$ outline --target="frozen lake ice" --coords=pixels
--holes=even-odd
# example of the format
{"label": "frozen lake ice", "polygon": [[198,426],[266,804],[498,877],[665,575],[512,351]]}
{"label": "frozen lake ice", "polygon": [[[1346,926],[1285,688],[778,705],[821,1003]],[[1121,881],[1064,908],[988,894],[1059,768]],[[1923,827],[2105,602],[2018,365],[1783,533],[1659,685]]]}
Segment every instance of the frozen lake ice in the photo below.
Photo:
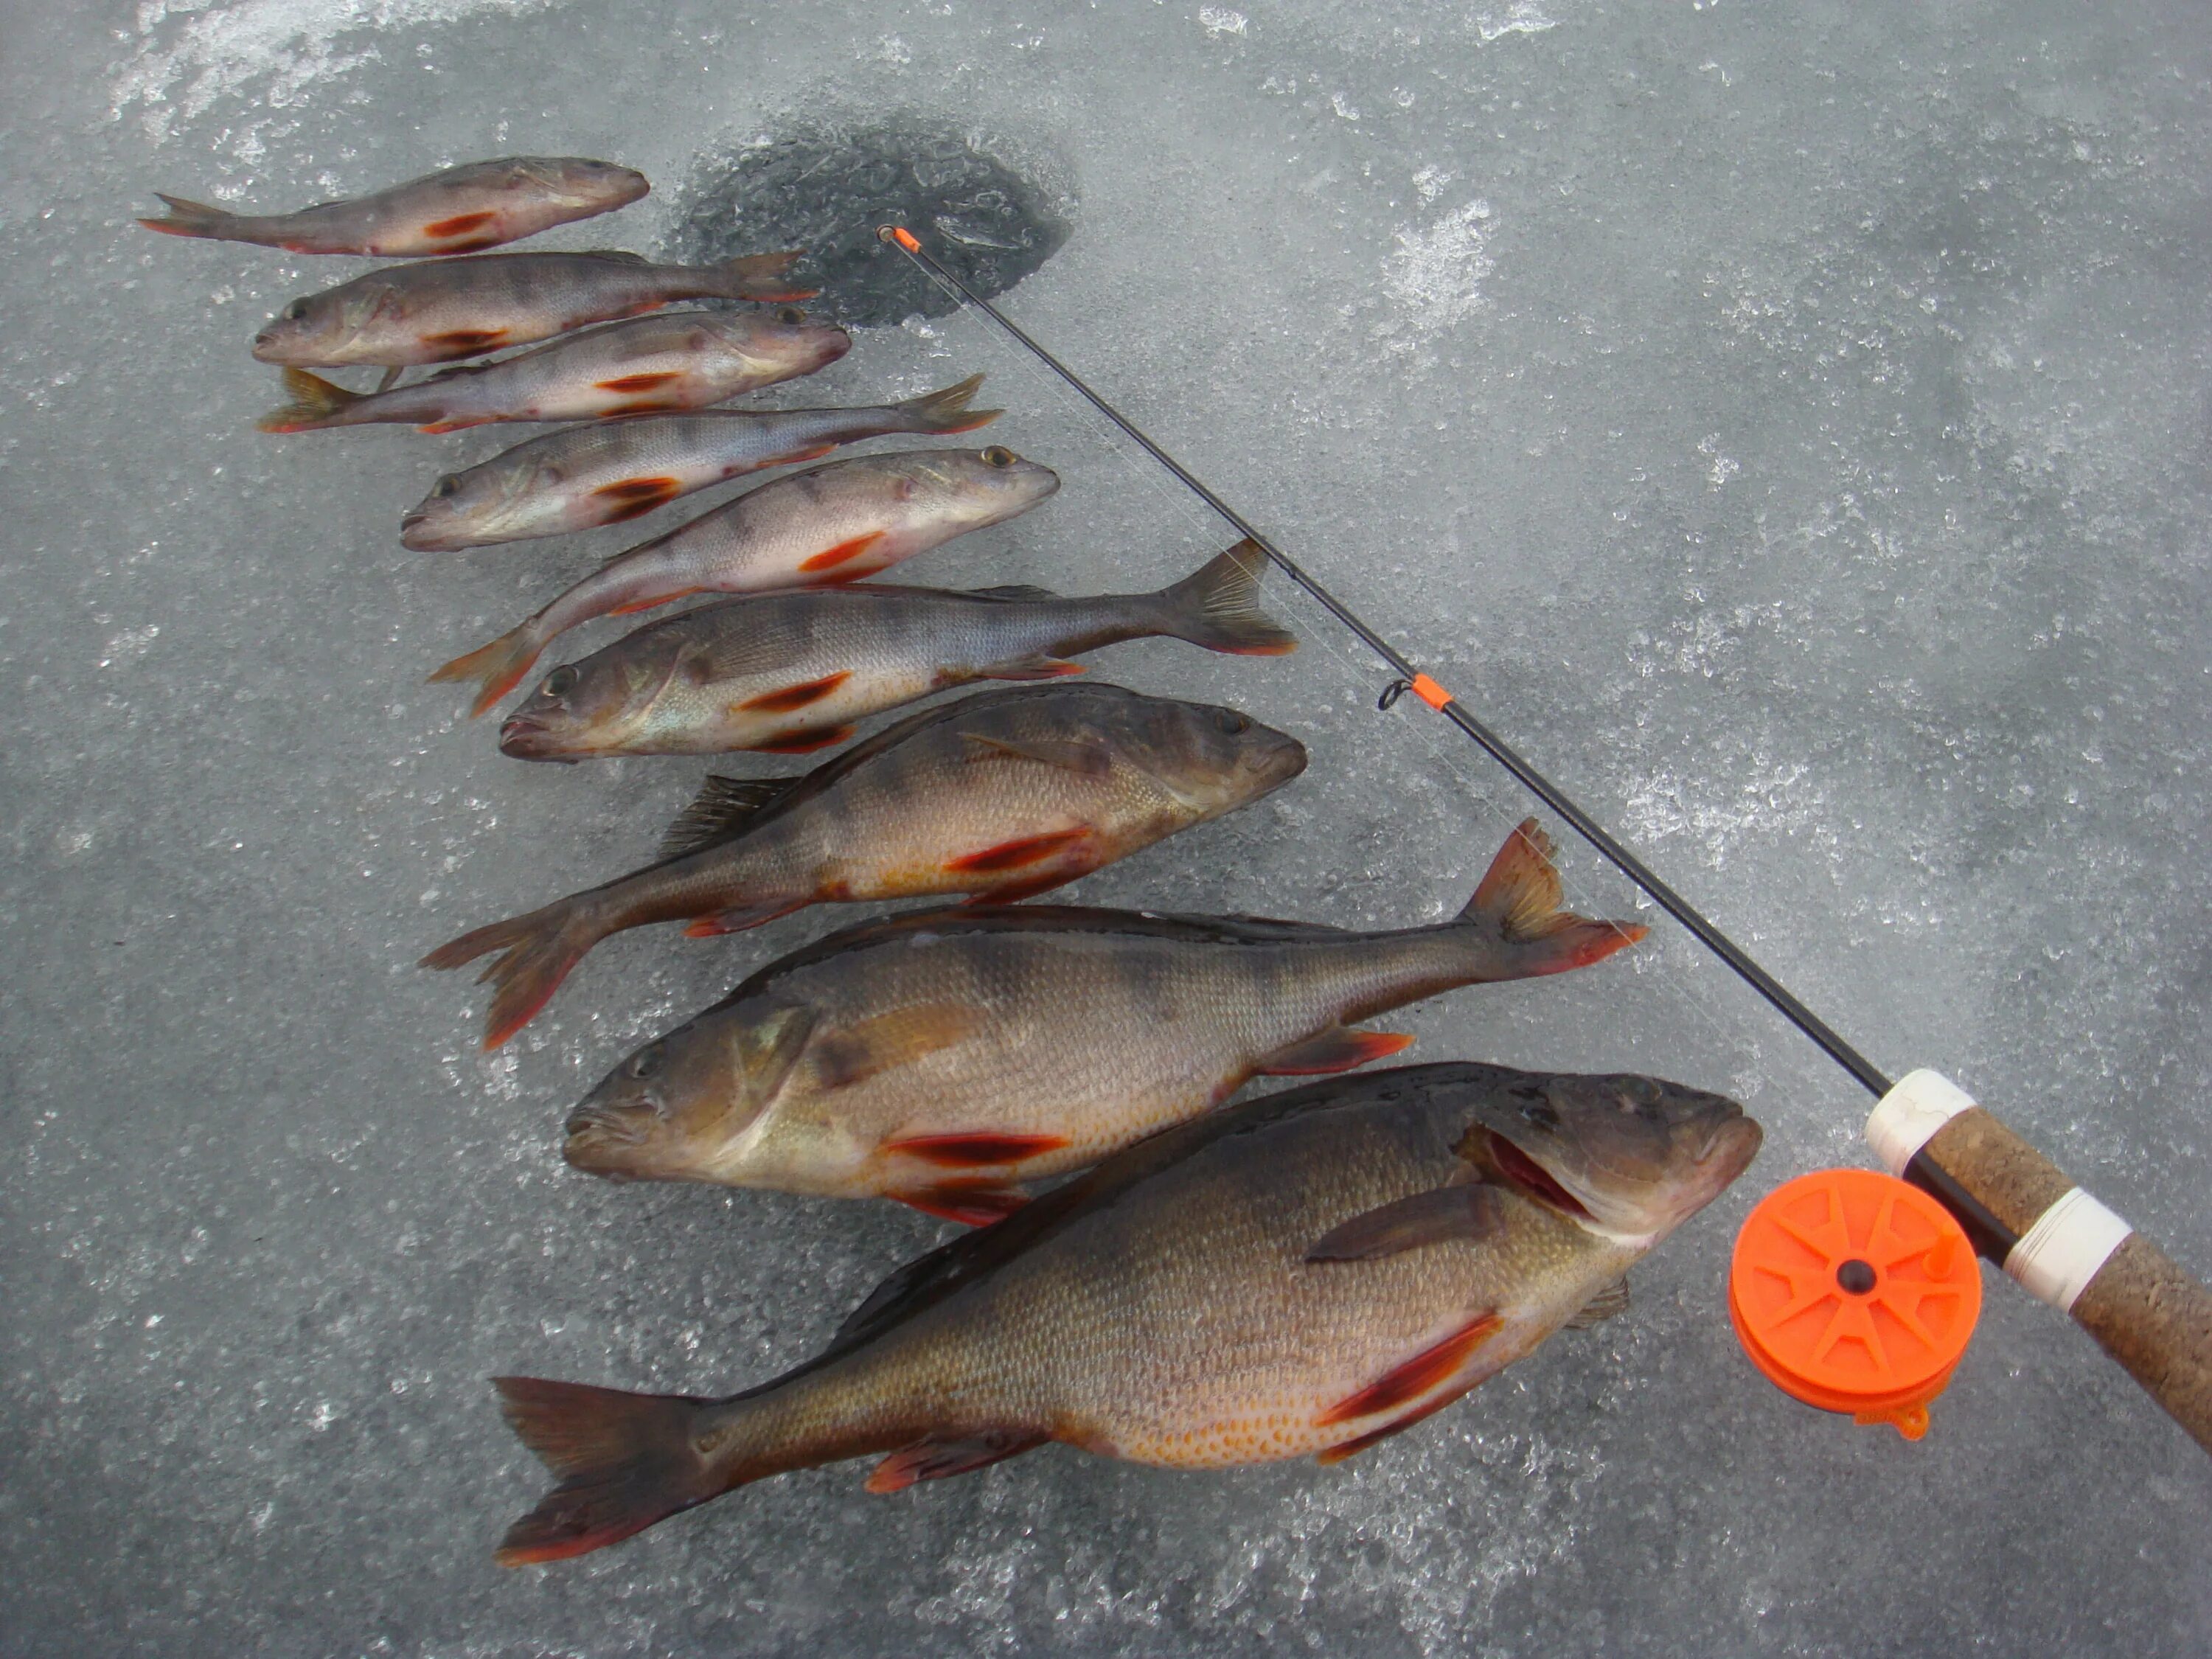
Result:
{"label": "frozen lake ice", "polygon": [[[5,750],[6,1163],[0,1166],[0,1653],[30,1655],[813,1655],[2201,1653],[2212,1647],[2212,1466],[2075,1328],[1992,1276],[1980,1333],[1920,1444],[1798,1407],[1755,1375],[1727,1328],[1723,1273],[1734,1228],[1757,1194],[1802,1169],[1859,1162],[1863,1097],[1675,928],[1584,975],[1455,994],[1400,1018],[1424,1059],[1648,1072],[1736,1094],[1768,1127],[1761,1162],[1640,1270],[1629,1316],[1556,1341],[1451,1411],[1352,1463],[1176,1475],[1056,1449],[886,1500],[844,1465],[766,1483],[583,1561],[505,1573],[489,1548],[544,1484],[483,1380],[507,1370],[672,1391],[726,1393],[804,1358],[879,1276],[947,1230],[892,1207],[592,1182],[559,1162],[564,1111],[623,1050],[842,915],[701,944],[640,932],[605,945],[510,1050],[477,1054],[478,994],[411,963],[447,935],[634,866],[707,768],[675,759],[557,769],[507,762],[425,672],[517,618],[636,531],[450,556],[402,550],[397,519],[436,474],[512,438],[379,429],[277,440],[251,430],[278,390],[246,345],[284,301],[365,267],[138,231],[155,191],[276,210],[502,152],[597,155],[645,170],[654,197],[543,244],[678,252],[690,184],[793,135],[952,132],[1017,174],[1066,235],[1004,303],[1623,834],[1882,1066],[1942,1067],[2201,1274],[2212,1273],[2208,813],[2211,813],[2211,44],[2197,7],[1522,0],[1379,7],[860,0],[811,6],[566,0],[7,0],[0,7],[1,683],[21,697]],[[1097,659],[1102,677],[1244,706],[1313,750],[1295,787],[1082,883],[1082,901],[1403,925],[1455,910],[1527,800],[1410,700],[1378,715],[1380,677],[1285,593],[1307,649],[1264,663],[1141,642]],[[970,318],[865,327],[847,359],[768,402],[877,402],[986,368],[996,438],[1063,473],[1047,507],[915,562],[908,580],[1096,592],[1164,582],[1231,539]],[[1564,845],[1577,908],[1634,915],[1627,884]]]}

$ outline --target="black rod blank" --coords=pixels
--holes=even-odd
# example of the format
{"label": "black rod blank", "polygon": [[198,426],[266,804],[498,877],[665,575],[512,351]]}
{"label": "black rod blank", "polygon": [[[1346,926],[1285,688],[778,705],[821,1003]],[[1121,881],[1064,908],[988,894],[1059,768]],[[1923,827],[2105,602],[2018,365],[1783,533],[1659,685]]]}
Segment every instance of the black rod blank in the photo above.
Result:
{"label": "black rod blank", "polygon": [[1263,552],[1275,566],[1510,774],[1854,1079],[1877,1098],[1890,1091],[1891,1080],[1547,777],[1427,677],[1236,509],[1093,390],[1085,380],[982,296],[975,293],[926,251],[914,235],[899,226],[881,226],[878,239],[896,246],[957,299],[988,317]]}

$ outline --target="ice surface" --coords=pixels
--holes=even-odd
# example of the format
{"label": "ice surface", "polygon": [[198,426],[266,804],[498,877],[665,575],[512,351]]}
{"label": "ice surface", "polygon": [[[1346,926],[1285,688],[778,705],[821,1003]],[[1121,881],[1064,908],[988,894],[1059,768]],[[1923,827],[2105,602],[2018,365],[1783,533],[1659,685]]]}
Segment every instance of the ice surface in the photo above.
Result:
{"label": "ice surface", "polygon": [[[1644,1069],[1738,1092],[1770,1127],[1762,1163],[1642,1270],[1630,1316],[1554,1344],[1446,1415],[1343,1468],[1163,1474],[1057,1449],[884,1500],[843,1467],[767,1483],[581,1563],[502,1574],[488,1548],[543,1484],[482,1381],[503,1369],[702,1393],[747,1384],[806,1354],[876,1279],[939,1231],[891,1209],[590,1182],[558,1162],[560,1116],[614,1056],[831,918],[703,945],[638,932],[605,945],[510,1054],[477,1056],[477,993],[410,964],[450,933],[629,866],[703,768],[676,760],[568,769],[507,763],[423,675],[630,538],[425,556],[397,547],[397,515],[439,471],[503,440],[379,430],[273,440],[249,429],[277,391],[245,343],[284,299],[361,267],[138,232],[153,190],[276,209],[502,151],[600,154],[672,186],[757,137],[901,118],[959,129],[1049,192],[1072,236],[1006,303],[1625,833],[1882,1065],[1943,1066],[2202,1273],[2211,1272],[2207,817],[2212,807],[2207,543],[2212,49],[2197,6],[1654,3],[1121,5],[268,0],[56,7],[0,8],[2,683],[19,698],[5,750],[8,1160],[0,1169],[0,1650],[11,1655],[1347,1654],[2200,1653],[2212,1646],[2212,1468],[2076,1330],[2002,1284],[1923,1443],[1808,1413],[1754,1376],[1727,1330],[1721,1279],[1733,1226],[1758,1190],[1858,1151],[1863,1097],[1674,930],[1584,975],[1452,995],[1410,1016],[1424,1056]],[[1403,923],[1455,908],[1525,800],[1411,701],[1374,713],[1380,678],[1306,617],[1299,657],[1230,663],[1164,642],[1117,647],[1099,670],[1145,686],[1235,700],[1310,741],[1310,774],[1263,805],[1133,859],[1075,890],[1086,899]],[[917,561],[915,580],[1103,589],[1176,575],[1225,538],[966,319],[873,330],[804,395],[876,400],[988,368],[1000,440],[1059,466],[1067,488],[1041,512]],[[667,194],[558,240],[668,246]],[[1633,896],[1570,848],[1574,896],[1622,915]]]}

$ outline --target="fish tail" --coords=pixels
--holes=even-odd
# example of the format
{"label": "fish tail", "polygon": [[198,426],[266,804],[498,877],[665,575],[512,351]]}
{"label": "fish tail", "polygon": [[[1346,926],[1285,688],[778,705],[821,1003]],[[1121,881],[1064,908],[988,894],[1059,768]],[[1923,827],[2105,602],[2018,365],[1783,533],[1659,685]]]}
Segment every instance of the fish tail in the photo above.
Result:
{"label": "fish tail", "polygon": [[545,1563],[586,1553],[621,1540],[672,1515],[717,1497],[732,1484],[698,1449],[693,1438],[701,1411],[713,1402],[689,1396],[647,1395],[532,1377],[493,1377],[508,1425],[560,1480],[532,1509],[509,1527],[495,1554],[498,1564],[510,1566]]}
{"label": "fish tail", "polygon": [[1296,650],[1296,637],[1265,614],[1259,606],[1260,576],[1266,557],[1256,543],[1248,539],[1217,556],[1193,574],[1155,595],[1167,612],[1167,631],[1174,636],[1214,651],[1235,654],[1280,655]]}
{"label": "fish tail", "polygon": [[743,256],[726,262],[723,268],[730,278],[729,298],[772,303],[802,301],[813,298],[820,290],[794,287],[782,275],[805,255],[804,249],[773,253]]}
{"label": "fish tail", "polygon": [[478,689],[470,710],[470,718],[480,717],[516,687],[543,651],[547,640],[534,617],[486,645],[444,664],[428,677],[428,683],[476,683]]}
{"label": "fish tail", "polygon": [[891,406],[912,422],[904,429],[918,433],[951,434],[975,429],[998,418],[1003,410],[974,410],[968,405],[985,379],[980,372],[952,386],[897,403]]}
{"label": "fish tail", "polygon": [[1637,923],[1591,920],[1561,908],[1562,884],[1551,857],[1555,848],[1548,836],[1532,817],[1520,823],[1504,842],[1459,920],[1477,928],[1491,950],[1503,951],[1505,972],[1485,977],[1523,978],[1562,972],[1593,963],[1643,939],[1649,929]]}
{"label": "fish tail", "polygon": [[495,988],[487,1014],[483,1048],[488,1051],[502,1046],[541,1010],[571,970],[607,931],[588,905],[574,897],[465,933],[420,958],[419,966],[442,970],[453,969],[495,951],[499,953],[478,980]]}
{"label": "fish tail", "polygon": [[262,417],[255,423],[259,430],[270,433],[293,433],[346,424],[345,411],[363,400],[365,394],[356,393],[301,368],[287,367],[283,372],[283,385],[293,400]]}
{"label": "fish tail", "polygon": [[139,217],[138,223],[150,230],[179,236],[223,238],[232,235],[242,217],[217,207],[155,191],[170,211],[165,217]]}

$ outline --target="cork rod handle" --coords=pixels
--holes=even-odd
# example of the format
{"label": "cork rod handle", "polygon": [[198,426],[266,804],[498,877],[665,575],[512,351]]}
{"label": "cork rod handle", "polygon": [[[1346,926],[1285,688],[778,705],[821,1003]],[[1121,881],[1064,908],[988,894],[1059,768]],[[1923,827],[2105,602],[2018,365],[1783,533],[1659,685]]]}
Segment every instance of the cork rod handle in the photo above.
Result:
{"label": "cork rod handle", "polygon": [[2069,1314],[2209,1453],[2212,1453],[2212,1291],[2081,1188],[2041,1153],[1937,1073],[1912,1073],[1886,1097],[1868,1123],[1868,1137],[1893,1172],[1925,1188],[1954,1211],[1980,1251],[2039,1298]]}

